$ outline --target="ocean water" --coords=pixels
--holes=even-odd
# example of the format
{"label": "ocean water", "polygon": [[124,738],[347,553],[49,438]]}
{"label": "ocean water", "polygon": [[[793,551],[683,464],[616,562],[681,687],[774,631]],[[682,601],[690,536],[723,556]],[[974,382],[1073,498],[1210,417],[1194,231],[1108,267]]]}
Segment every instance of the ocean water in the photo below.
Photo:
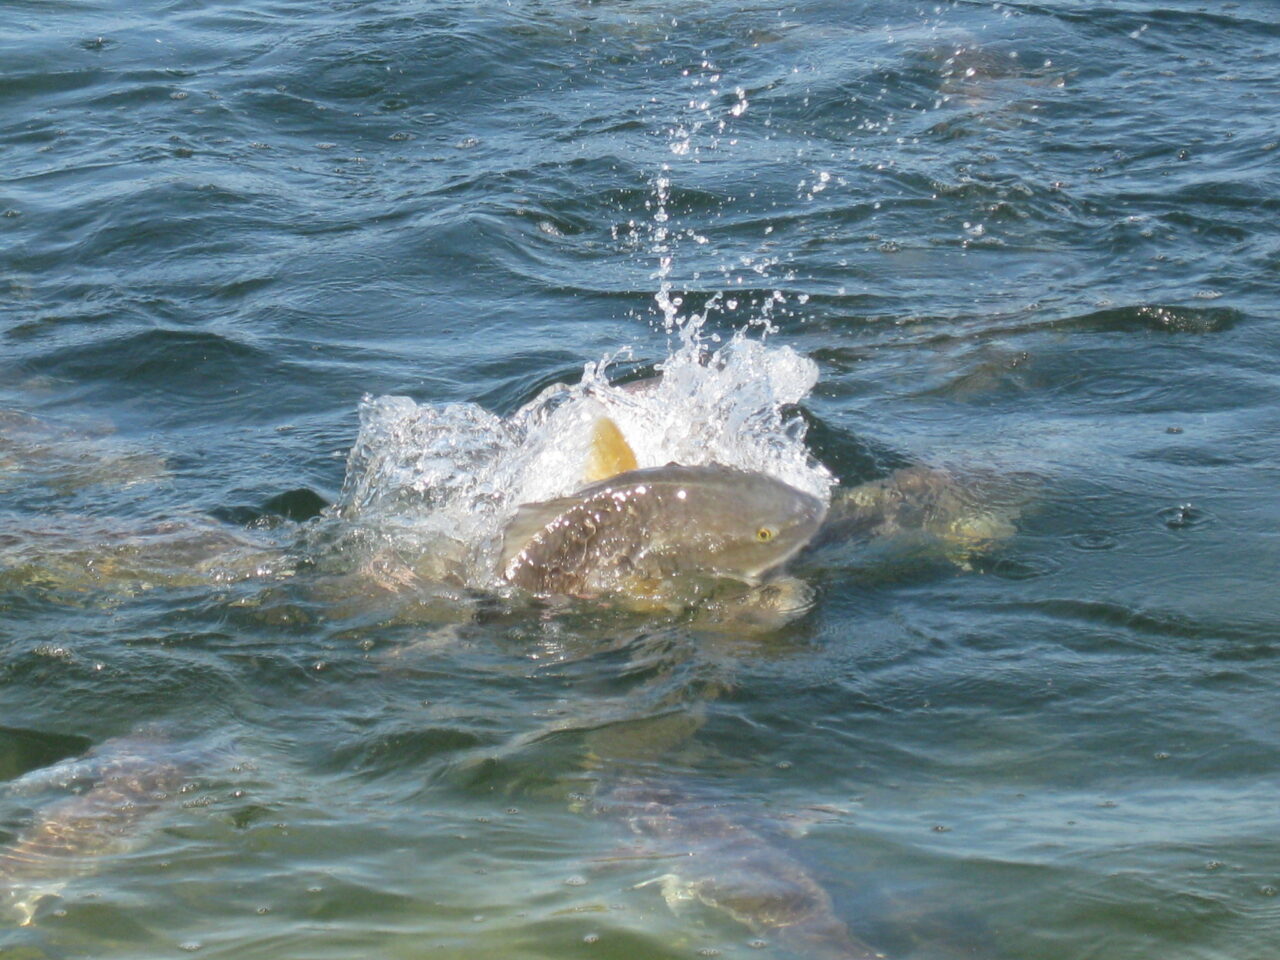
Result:
{"label": "ocean water", "polygon": [[[223,3],[0,0],[0,958],[831,958],[851,943],[768,922],[759,902],[788,879],[869,949],[900,960],[1269,960],[1280,948],[1276,773],[1280,766],[1280,329],[1280,7],[1270,0],[702,3],[567,0]],[[737,616],[716,597],[682,608],[530,601],[494,581],[494,539],[517,502],[573,490],[594,402],[620,417],[642,459],[731,460],[841,500],[914,464],[951,478],[971,512],[1000,514],[982,541],[835,526],[788,571],[802,601],[783,616]],[[745,891],[736,906],[698,890],[690,874]],[[664,372],[659,395],[613,387]]]}

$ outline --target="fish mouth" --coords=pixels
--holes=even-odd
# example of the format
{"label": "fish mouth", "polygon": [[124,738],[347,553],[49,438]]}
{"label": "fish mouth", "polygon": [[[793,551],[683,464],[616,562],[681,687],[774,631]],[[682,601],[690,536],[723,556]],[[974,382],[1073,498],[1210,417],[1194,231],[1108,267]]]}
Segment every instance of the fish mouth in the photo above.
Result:
{"label": "fish mouth", "polygon": [[778,573],[785,564],[803,549],[804,543],[799,543],[783,554],[773,557],[767,562],[753,568],[742,570],[742,578],[754,584],[760,583],[770,579],[772,575]]}

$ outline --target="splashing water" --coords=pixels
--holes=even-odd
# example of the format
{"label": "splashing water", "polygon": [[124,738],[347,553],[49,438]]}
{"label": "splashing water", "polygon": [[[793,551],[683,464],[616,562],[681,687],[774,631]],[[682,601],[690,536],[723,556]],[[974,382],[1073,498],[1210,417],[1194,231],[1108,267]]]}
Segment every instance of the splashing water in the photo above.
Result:
{"label": "splashing water", "polygon": [[709,350],[694,330],[682,331],[682,344],[658,366],[660,376],[632,384],[613,385],[608,375],[612,357],[586,364],[579,384],[553,384],[506,419],[471,404],[429,405],[403,397],[366,397],[361,406],[359,435],[351,452],[337,515],[400,549],[449,552],[460,559],[465,579],[474,585],[494,585],[502,529],[520,505],[569,495],[584,486],[595,424],[608,417],[634,452],[637,466],[721,464],[770,475],[827,502],[833,482],[832,475],[812,458],[803,442],[804,422],[783,412],[806,395],[817,380],[817,365],[788,347],[768,345],[738,333],[717,350]]}
{"label": "splashing water", "polygon": [[[759,315],[722,344],[720,335],[702,331],[709,314],[719,306],[719,294],[708,299],[700,312],[681,313],[685,302],[672,283],[673,265],[683,238],[706,244],[698,231],[679,227],[670,209],[672,166],[664,162],[652,185],[647,252],[656,264],[654,301],[670,354],[656,366],[658,377],[618,386],[608,376],[614,356],[587,363],[578,384],[554,383],[506,419],[473,404],[421,405],[406,397],[366,397],[361,404],[359,434],[348,460],[344,487],[334,513],[383,545],[451,558],[452,570],[473,586],[498,585],[496,565],[504,527],[520,506],[570,495],[601,475],[589,476],[597,425],[607,420],[616,426],[637,467],[717,464],[767,474],[828,503],[835,478],[811,456],[804,444],[805,423],[786,409],[804,399],[818,379],[817,364],[788,347],[766,344],[774,303],[786,300],[779,291],[758,306]],[[669,131],[672,156],[698,159],[702,130],[711,134],[705,149],[714,150],[727,125],[747,111],[747,98],[740,86],[727,115],[716,118],[721,72],[706,60],[689,82],[698,93],[688,104],[689,117]],[[762,278],[771,263],[745,259]],[[760,338],[746,335],[754,327]]]}

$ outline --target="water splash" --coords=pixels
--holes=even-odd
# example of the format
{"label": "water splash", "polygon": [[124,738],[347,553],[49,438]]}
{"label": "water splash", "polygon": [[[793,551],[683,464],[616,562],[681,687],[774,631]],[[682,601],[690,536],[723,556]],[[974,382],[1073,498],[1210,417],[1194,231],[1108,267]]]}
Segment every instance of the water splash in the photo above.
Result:
{"label": "water splash", "polygon": [[611,419],[634,452],[637,466],[720,464],[768,474],[827,501],[834,478],[812,458],[804,444],[804,423],[787,408],[803,399],[817,381],[817,364],[786,346],[772,346],[739,333],[714,351],[691,335],[657,367],[659,376],[620,386],[609,380],[613,357],[586,364],[578,384],[553,384],[506,419],[473,404],[421,405],[406,397],[366,397],[361,406],[359,435],[349,457],[346,480],[335,514],[396,547],[460,554],[469,583],[496,583],[496,553],[504,526],[520,505],[568,495],[584,486],[595,425],[604,417]]}
{"label": "water splash", "polygon": [[[637,227],[648,239],[638,252],[652,258],[656,328],[666,337],[668,355],[655,366],[655,377],[619,386],[609,375],[617,355],[586,363],[579,382],[553,384],[505,419],[472,404],[421,405],[406,397],[366,397],[361,405],[359,435],[349,457],[345,484],[334,513],[372,536],[375,550],[385,546],[454,557],[467,584],[494,586],[502,530],[520,506],[570,495],[588,483],[596,426],[606,419],[616,426],[639,467],[718,464],[767,474],[829,503],[834,477],[809,454],[804,442],[805,423],[790,409],[809,393],[819,377],[816,364],[790,348],[765,343],[775,305],[786,301],[781,291],[746,306],[756,311],[743,328],[727,337],[706,329],[708,318],[718,310],[738,311],[739,301],[731,294],[701,298],[701,311],[689,309],[675,282],[677,257],[686,239],[703,246],[710,241],[693,226],[680,223],[672,208],[673,163],[699,163],[748,109],[746,90],[737,86],[727,109],[719,100],[725,80],[716,65],[707,59],[684,74],[693,95],[666,134],[671,156],[661,163],[646,204],[648,223]],[[762,255],[743,257],[720,268],[729,287],[732,273],[748,269],[764,280],[774,263]]]}

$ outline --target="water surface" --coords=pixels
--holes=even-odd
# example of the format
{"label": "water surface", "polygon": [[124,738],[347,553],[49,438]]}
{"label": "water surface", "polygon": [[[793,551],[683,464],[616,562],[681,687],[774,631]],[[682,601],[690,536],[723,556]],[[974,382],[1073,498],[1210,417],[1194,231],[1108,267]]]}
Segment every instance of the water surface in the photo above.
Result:
{"label": "water surface", "polygon": [[[85,781],[40,772],[130,735],[172,744],[184,786],[89,856],[57,864],[31,924],[0,932],[0,957],[785,957],[795,948],[696,900],[671,910],[653,879],[668,867],[597,795],[637,781],[714,804],[821,885],[854,935],[892,958],[1268,958],[1280,933],[1280,851],[1276,841],[1278,366],[1280,16],[1272,2],[847,3],[333,2],[256,4],[4,1],[0,23],[0,838],[12,845]],[[1032,492],[1013,537],[972,559],[864,539],[823,545],[792,568],[815,592],[808,613],[772,630],[723,629],[689,614],[532,605],[483,586],[441,591],[390,574],[365,535],[335,516],[365,394],[511,417],[545,389],[622,350],[613,374],[640,377],[673,353],[695,314],[710,348],[737,332],[817,363],[817,385],[799,400],[809,449],[846,489],[912,462],[1021,481]]]}

